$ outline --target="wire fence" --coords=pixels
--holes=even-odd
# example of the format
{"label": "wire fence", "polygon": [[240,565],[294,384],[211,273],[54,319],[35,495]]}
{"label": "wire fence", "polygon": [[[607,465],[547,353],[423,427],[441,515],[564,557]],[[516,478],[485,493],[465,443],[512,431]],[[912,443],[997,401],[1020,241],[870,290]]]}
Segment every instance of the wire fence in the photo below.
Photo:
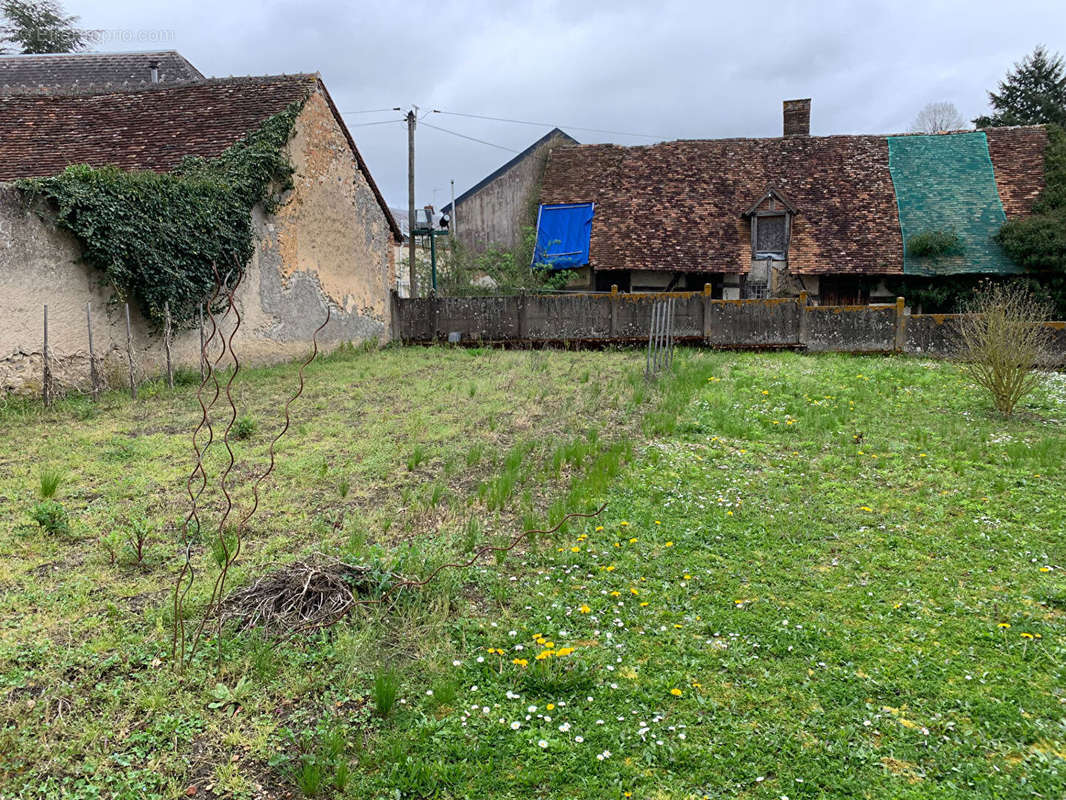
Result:
{"label": "wire fence", "polygon": [[[71,389],[85,391],[95,403],[108,385],[125,384],[132,398],[136,399],[138,386],[147,377],[138,362],[136,339],[131,319],[131,312],[128,302],[119,306],[119,325],[125,324],[124,347],[116,343],[112,328],[116,326],[113,320],[107,321],[109,345],[106,354],[101,354],[94,333],[94,318],[98,319],[91,302],[86,302],[84,319],[87,351],[58,357],[53,348],[54,335],[50,331],[49,305],[43,305],[40,360],[40,396],[45,407],[51,407],[59,395]],[[162,373],[169,388],[173,388],[175,383],[174,330],[169,304],[164,305],[161,341],[165,367]],[[202,306],[199,315],[201,351],[204,340],[203,325],[204,316]],[[110,364],[113,374],[110,381],[105,378],[105,364]],[[76,367],[72,370],[71,363],[87,360],[87,368]],[[204,364],[201,356],[200,375],[204,375]],[[57,320],[53,311],[51,321],[53,328]],[[117,366],[116,357],[121,358],[122,367]],[[68,327],[64,333],[69,340],[70,331]],[[120,368],[124,377],[118,378]]]}
{"label": "wire fence", "polygon": [[650,312],[649,335],[646,355],[645,378],[649,380],[654,379],[658,374],[671,368],[674,345],[674,320],[675,298],[671,297],[652,304]]}

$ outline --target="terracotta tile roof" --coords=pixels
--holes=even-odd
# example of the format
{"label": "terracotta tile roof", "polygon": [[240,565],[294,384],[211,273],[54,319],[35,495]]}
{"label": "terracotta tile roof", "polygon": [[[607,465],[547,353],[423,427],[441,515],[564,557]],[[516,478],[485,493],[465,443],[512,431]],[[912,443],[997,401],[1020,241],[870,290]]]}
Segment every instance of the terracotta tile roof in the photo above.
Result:
{"label": "terracotta tile roof", "polygon": [[189,62],[175,50],[113,53],[87,53],[7,56],[0,57],[0,94],[35,92],[46,93],[60,87],[78,87],[83,89],[130,88],[151,84],[151,63],[157,64],[159,83],[170,85],[201,80],[205,77]]}
{"label": "terracotta tile roof", "polygon": [[[897,205],[889,169],[887,137],[872,135],[676,141],[648,146],[587,145],[554,148],[546,168],[541,203],[596,202],[589,261],[596,270],[633,270],[745,272],[750,268],[750,227],[742,215],[771,187],[781,191],[797,209],[792,228],[789,261],[791,270],[804,274],[903,274],[903,251]],[[999,129],[988,136],[998,186],[1008,216],[1027,212],[1043,184],[1044,128]]]}
{"label": "terracotta tile roof", "polygon": [[1008,219],[1030,213],[1035,202],[1044,188],[1045,178],[1044,155],[1048,139],[1046,129],[1042,126],[1029,126],[1025,127],[997,128],[985,129],[990,155],[993,165],[997,187],[1004,210]]}
{"label": "terracotta tile roof", "polygon": [[54,175],[70,164],[113,165],[126,169],[171,170],[187,155],[214,157],[295,101],[305,99],[319,84],[317,75],[304,75],[217,79],[169,87],[159,84],[133,91],[86,94],[0,96],[0,181]]}

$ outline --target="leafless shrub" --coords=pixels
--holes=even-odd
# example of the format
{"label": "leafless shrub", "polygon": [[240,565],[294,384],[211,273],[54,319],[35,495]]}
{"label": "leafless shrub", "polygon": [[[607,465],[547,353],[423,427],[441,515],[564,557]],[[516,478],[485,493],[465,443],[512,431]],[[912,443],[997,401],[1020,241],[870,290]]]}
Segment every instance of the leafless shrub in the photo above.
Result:
{"label": "leafless shrub", "polygon": [[1036,297],[1024,285],[1003,283],[980,287],[963,309],[964,313],[959,319],[957,331],[957,357],[963,371],[974,383],[991,394],[996,409],[1005,416],[1011,415],[1019,401],[1039,385],[1040,376],[1036,369],[1046,352],[1050,341],[1050,330],[1042,324],[1050,318],[1050,306]]}

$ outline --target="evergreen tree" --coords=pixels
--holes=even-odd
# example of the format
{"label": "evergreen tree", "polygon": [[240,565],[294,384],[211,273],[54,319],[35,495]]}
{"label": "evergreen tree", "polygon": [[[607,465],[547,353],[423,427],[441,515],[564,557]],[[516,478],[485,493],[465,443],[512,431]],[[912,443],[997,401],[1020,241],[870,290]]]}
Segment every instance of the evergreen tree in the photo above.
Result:
{"label": "evergreen tree", "polygon": [[994,112],[991,116],[979,116],[974,121],[976,128],[1016,125],[1044,124],[1051,123],[1066,126],[1066,66],[1061,55],[1048,53],[1043,46],[1039,46],[1020,63],[1015,64],[1014,68],[999,85],[999,92],[989,92],[989,99]]}
{"label": "evergreen tree", "polygon": [[65,15],[61,7],[52,0],[1,0],[0,5],[0,16],[3,23],[0,27],[0,54],[12,49],[4,45],[14,45],[17,53],[34,54],[72,52],[82,49],[86,43],[83,32],[75,27],[78,17]]}

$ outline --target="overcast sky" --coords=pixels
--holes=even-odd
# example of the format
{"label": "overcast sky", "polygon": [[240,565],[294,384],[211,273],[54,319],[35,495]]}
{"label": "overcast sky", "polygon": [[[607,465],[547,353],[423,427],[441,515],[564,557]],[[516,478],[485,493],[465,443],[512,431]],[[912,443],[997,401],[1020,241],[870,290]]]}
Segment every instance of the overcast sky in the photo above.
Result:
{"label": "overcast sky", "polygon": [[[987,109],[987,91],[1040,42],[1055,52],[1066,52],[1066,2],[1062,0],[1005,0],[858,2],[700,2],[693,0],[486,2],[286,2],[231,0],[221,2],[65,0],[64,9],[81,17],[81,27],[119,32],[95,50],[177,49],[207,76],[320,72],[390,206],[407,207],[406,131],[398,112],[357,113],[400,106],[546,123],[526,126],[429,112],[423,122],[507,148],[492,147],[422,125],[417,129],[416,205],[448,203],[453,178],[457,196],[556,125],[582,142],[651,143],[658,139],[779,136],[782,99],[812,97],[812,134],[885,133],[908,131],[918,111],[928,102],[952,101],[967,121]],[[610,129],[609,135],[579,128]]]}

